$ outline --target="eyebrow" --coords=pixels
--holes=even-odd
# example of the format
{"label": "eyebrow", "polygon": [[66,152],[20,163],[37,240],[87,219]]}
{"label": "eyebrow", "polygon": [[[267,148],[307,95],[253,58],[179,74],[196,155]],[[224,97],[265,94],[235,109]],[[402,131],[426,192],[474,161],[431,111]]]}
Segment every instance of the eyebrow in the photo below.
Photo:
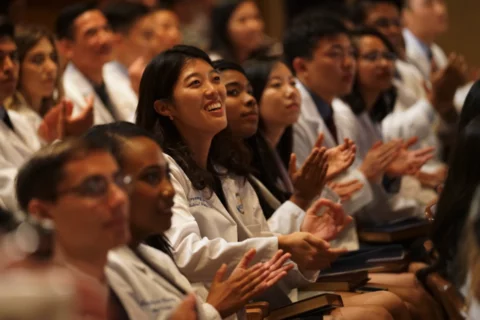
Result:
{"label": "eyebrow", "polygon": [[[201,74],[198,72],[194,72],[190,74],[184,79],[184,82],[187,82],[190,78],[195,77],[201,77]],[[215,74],[220,75],[220,74],[216,69],[212,69],[212,70],[208,72],[209,77],[211,74]]]}
{"label": "eyebrow", "polygon": [[237,86],[241,87],[245,86],[241,83],[237,81],[233,81],[233,82],[226,83],[225,86]]}

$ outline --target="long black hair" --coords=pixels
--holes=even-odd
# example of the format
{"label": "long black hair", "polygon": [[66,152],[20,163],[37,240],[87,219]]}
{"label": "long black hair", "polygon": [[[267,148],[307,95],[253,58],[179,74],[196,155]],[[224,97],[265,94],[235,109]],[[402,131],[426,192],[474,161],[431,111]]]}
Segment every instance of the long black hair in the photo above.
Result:
{"label": "long black hair", "polygon": [[[137,137],[142,137],[149,138],[160,146],[160,144],[153,134],[131,123],[122,121],[113,123],[95,126],[91,128],[85,133],[84,138],[88,141],[95,142],[96,145],[103,145],[104,148],[109,151],[116,160],[121,168],[123,168],[125,162],[124,157],[124,144],[125,140]],[[158,235],[152,235],[145,239],[144,240],[145,243],[163,252],[168,255],[173,259],[172,250],[171,246],[167,239],[162,233]]]}
{"label": "long black hair", "polygon": [[[480,115],[473,119],[459,135],[457,142],[449,162],[449,172],[445,182],[444,188],[440,196],[437,206],[437,210],[431,234],[431,239],[443,262],[454,265],[458,250],[458,241],[461,237],[463,227],[468,215],[470,204],[476,189],[480,182]],[[450,274],[446,273],[451,277],[456,277],[458,274]],[[458,270],[461,278],[463,277],[462,270]]]}
{"label": "long black hair", "polygon": [[471,121],[479,115],[480,115],[480,80],[477,80],[470,89],[463,106],[460,116],[458,127],[459,131],[462,131],[468,124]]}
{"label": "long black hair", "polygon": [[[195,60],[202,60],[213,66],[211,60],[205,52],[193,46],[179,45],[158,55],[149,63],[144,72],[140,83],[139,100],[136,115],[136,124],[154,134],[160,143],[165,153],[169,154],[185,172],[195,189],[200,190],[207,188],[215,190],[215,176],[220,176],[224,173],[218,171],[211,165],[206,169],[201,168],[195,161],[189,148],[178,130],[170,119],[157,113],[154,108],[154,102],[159,101],[173,102],[173,91],[183,68],[188,61]],[[209,163],[221,166],[231,173],[241,176],[247,176],[250,172],[248,164],[250,160],[248,155],[233,137],[228,127],[223,130],[213,138],[208,157]]]}
{"label": "long black hair", "polygon": [[[286,128],[277,146],[271,146],[266,140],[263,134],[265,128],[265,124],[262,118],[260,118],[258,131],[254,136],[246,140],[247,143],[253,151],[253,159],[252,164],[255,169],[255,175],[280,202],[284,202],[290,198],[291,194],[280,189],[277,183],[281,176],[281,168],[275,165],[276,161],[274,152],[277,152],[283,165],[288,168],[290,156],[293,149],[293,130],[292,125]],[[271,73],[274,67],[279,63],[284,63],[279,58],[269,57],[260,57],[247,61],[244,65],[246,75],[253,89],[253,94],[257,101],[259,106],[261,105],[261,99]],[[269,217],[269,212],[264,212],[267,217]]]}
{"label": "long black hair", "polygon": [[[369,114],[373,121],[377,122],[381,122],[389,113],[393,111],[397,97],[397,92],[392,83],[392,87],[383,92],[378,98],[373,107],[370,111]],[[354,81],[352,91],[347,95],[342,98],[350,107],[357,116],[366,110],[365,102],[361,94],[358,72]],[[352,31],[353,43],[358,52],[358,40],[363,37],[368,36],[372,36],[381,40],[391,54],[396,54],[395,49],[388,39],[376,30],[369,28],[362,28]]]}

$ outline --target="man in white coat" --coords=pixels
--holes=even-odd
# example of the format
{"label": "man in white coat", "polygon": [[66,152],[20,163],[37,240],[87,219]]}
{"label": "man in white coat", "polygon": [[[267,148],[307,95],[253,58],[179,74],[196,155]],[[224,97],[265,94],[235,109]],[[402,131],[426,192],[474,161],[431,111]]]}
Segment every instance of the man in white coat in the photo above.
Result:
{"label": "man in white coat", "polygon": [[10,210],[14,212],[17,208],[13,188],[13,183],[18,167],[35,151],[40,147],[40,142],[35,131],[23,117],[14,111],[6,111],[2,104],[4,100],[14,94],[17,85],[19,70],[19,64],[16,45],[13,38],[14,30],[13,25],[4,18],[0,17],[0,202]]}
{"label": "man in white coat", "polygon": [[129,69],[136,60],[142,59],[147,63],[155,54],[158,47],[153,12],[147,7],[139,3],[122,2],[118,3],[113,3],[102,9],[102,11],[109,22],[114,34],[115,44],[114,52],[115,60],[110,62],[105,65],[105,70],[108,75],[113,75],[125,87],[130,89],[128,94],[137,97],[137,95],[132,87],[129,73]]}
{"label": "man in white coat", "polygon": [[131,89],[129,85],[117,80],[114,75],[104,69],[105,64],[112,60],[114,44],[113,34],[107,20],[100,10],[90,3],[77,3],[62,10],[56,22],[56,31],[59,42],[59,50],[69,61],[63,76],[63,84],[66,98],[71,99],[75,106],[75,114],[79,113],[86,104],[86,97],[94,96],[94,124],[110,123],[118,120],[133,121],[137,101],[135,96],[131,94]]}
{"label": "man in white coat", "polygon": [[[284,40],[284,50],[287,62],[298,78],[297,85],[302,96],[301,114],[298,121],[294,126],[294,151],[300,164],[304,162],[310,153],[319,134],[324,133],[324,144],[328,149],[337,146],[340,141],[337,140],[337,130],[342,130],[336,123],[336,116],[333,111],[332,102],[339,95],[348,93],[351,89],[355,68],[355,62],[353,58],[353,49],[348,35],[348,31],[342,21],[326,16],[306,15],[298,18],[287,33]],[[352,196],[350,200],[345,203],[346,211],[351,214],[358,211],[372,201],[372,192],[368,177],[360,166],[359,169],[350,169],[339,178],[341,181],[360,180],[364,186]]]}
{"label": "man in white coat", "polygon": [[403,32],[407,59],[411,64],[415,65],[422,75],[424,79],[432,81],[432,76],[438,71],[450,67],[453,63],[457,65],[456,67],[464,76],[461,82],[457,84],[457,91],[454,99],[454,103],[457,109],[461,109],[471,84],[466,84],[468,79],[467,75],[468,69],[463,57],[453,54],[448,57],[440,46],[438,46],[435,42],[439,36],[448,30],[448,12],[445,0],[434,0],[430,1],[416,0],[407,0],[405,9],[403,12],[403,18],[406,27]]}

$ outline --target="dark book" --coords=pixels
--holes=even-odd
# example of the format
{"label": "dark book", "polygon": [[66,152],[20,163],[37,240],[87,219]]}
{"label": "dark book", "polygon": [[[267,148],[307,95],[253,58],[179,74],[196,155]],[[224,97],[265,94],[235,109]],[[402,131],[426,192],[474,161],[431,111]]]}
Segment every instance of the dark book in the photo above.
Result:
{"label": "dark book", "polygon": [[323,294],[302,300],[281,308],[271,310],[266,320],[276,320],[299,319],[297,318],[306,319],[322,319],[324,314],[338,307],[343,307],[343,302],[341,296],[334,294]]}
{"label": "dark book", "polygon": [[430,229],[430,224],[427,220],[415,218],[408,218],[389,223],[375,226],[367,226],[359,228],[358,233],[359,240],[361,241],[373,243],[386,243],[399,242],[413,239],[429,235],[428,234]]}
{"label": "dark book", "polygon": [[355,271],[338,272],[334,272],[325,274],[321,273],[317,279],[316,283],[311,284],[306,287],[301,289],[304,291],[353,291],[360,287],[364,286],[369,280],[367,270],[353,270]]}

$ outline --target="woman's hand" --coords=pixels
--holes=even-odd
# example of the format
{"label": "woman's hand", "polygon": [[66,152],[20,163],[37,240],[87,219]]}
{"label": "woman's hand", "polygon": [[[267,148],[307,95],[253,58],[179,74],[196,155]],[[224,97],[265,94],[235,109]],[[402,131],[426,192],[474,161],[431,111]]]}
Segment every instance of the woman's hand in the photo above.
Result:
{"label": "woman's hand", "polygon": [[344,182],[333,182],[328,184],[328,185],[340,198],[342,202],[348,201],[352,197],[354,193],[362,189],[363,187],[363,183],[356,179]]}
{"label": "woman's hand", "polygon": [[216,274],[211,286],[207,300],[208,303],[215,307],[222,317],[226,317],[234,313],[240,309],[254,297],[262,293],[277,282],[287,274],[288,270],[293,269],[293,264],[285,264],[291,255],[280,250],[275,255],[271,260],[265,263],[259,263],[251,267],[248,266],[255,256],[256,251],[252,249],[247,252],[228,278],[224,280],[227,269],[227,264],[222,265]]}
{"label": "woman's hand", "polygon": [[408,150],[408,148],[417,142],[418,138],[414,137],[409,139],[406,143],[404,143],[397,156],[389,165],[386,169],[386,173],[390,176],[396,177],[404,175],[415,175],[421,168],[426,162],[433,158],[435,148],[431,147],[428,147],[413,151]]}
{"label": "woman's hand", "polygon": [[370,182],[374,182],[376,183],[380,182],[382,177],[385,172],[386,168],[393,162],[398,155],[402,146],[401,140],[393,140],[387,143],[379,142],[375,143],[372,147],[368,152],[359,168],[359,169],[365,176]]}
{"label": "woman's hand", "polygon": [[326,176],[328,168],[326,152],[326,148],[322,147],[323,148],[314,148],[302,167],[297,171],[295,154],[291,155],[289,166],[289,174],[294,187],[294,192],[290,200],[305,211],[316,196],[320,195],[326,182]]}
{"label": "woman's hand", "polygon": [[62,139],[69,136],[79,136],[86,132],[94,123],[94,97],[92,96],[87,98],[86,104],[81,113],[74,117],[72,116],[73,110],[73,105],[71,101],[63,100],[57,105],[49,110],[44,117],[43,121],[38,130],[40,137],[48,142],[52,142],[58,139]]}
{"label": "woman's hand", "polygon": [[344,143],[334,148],[327,149],[326,154],[328,158],[328,163],[327,180],[329,181],[333,179],[346,170],[352,165],[355,159],[356,151],[356,147],[353,141],[346,138],[344,141]]}
{"label": "woman's hand", "polygon": [[182,302],[174,311],[171,315],[169,319],[172,320],[197,320],[196,301],[195,295],[192,293],[185,298]]}
{"label": "woman's hand", "polygon": [[[336,238],[353,220],[350,216],[346,215],[342,206],[327,199],[320,199],[315,202],[315,204],[307,211],[300,230],[304,232],[308,232],[317,237],[327,241],[330,241]],[[319,213],[323,208],[325,208],[324,213]]]}

